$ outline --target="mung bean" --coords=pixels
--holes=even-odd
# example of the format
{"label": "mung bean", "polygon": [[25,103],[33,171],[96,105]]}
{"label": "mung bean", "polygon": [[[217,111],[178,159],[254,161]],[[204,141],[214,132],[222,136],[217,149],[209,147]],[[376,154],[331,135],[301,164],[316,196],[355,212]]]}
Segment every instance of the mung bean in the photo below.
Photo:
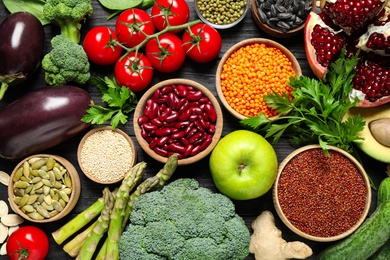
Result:
{"label": "mung bean", "polygon": [[196,0],[197,7],[203,17],[210,22],[219,25],[223,25],[230,24],[234,22],[240,18],[244,14],[248,1],[246,0]]}

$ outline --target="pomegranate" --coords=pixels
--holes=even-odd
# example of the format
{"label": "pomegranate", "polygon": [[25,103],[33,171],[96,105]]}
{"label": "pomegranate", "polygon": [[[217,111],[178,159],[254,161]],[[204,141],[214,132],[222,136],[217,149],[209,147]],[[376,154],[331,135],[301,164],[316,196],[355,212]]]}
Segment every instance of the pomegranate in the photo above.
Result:
{"label": "pomegranate", "polygon": [[305,49],[308,62],[313,72],[318,78],[323,79],[329,65],[339,54],[344,47],[348,56],[359,51],[359,61],[355,69],[356,74],[353,80],[353,86],[354,90],[350,94],[351,97],[358,97],[360,101],[359,107],[369,107],[378,106],[385,103],[390,102],[390,5],[387,0],[363,0],[357,1],[335,0],[326,0],[321,2],[321,13],[310,13],[305,23],[304,36]]}

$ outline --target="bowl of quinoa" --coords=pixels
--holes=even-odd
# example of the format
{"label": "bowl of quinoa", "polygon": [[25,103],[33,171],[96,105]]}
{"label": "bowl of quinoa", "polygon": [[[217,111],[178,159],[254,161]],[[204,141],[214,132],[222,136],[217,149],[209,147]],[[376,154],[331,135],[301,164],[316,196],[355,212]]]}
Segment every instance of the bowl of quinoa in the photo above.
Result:
{"label": "bowl of quinoa", "polygon": [[131,138],[126,133],[119,129],[114,130],[109,126],[105,126],[101,127],[95,128],[86,133],[79,144],[77,154],[79,166],[86,176],[93,181],[102,184],[109,184],[116,183],[122,180],[128,171],[133,167],[137,160],[137,155],[135,146]]}
{"label": "bowl of quinoa", "polygon": [[235,117],[240,120],[244,119],[250,116],[257,116],[260,112],[269,118],[277,117],[277,112],[269,107],[263,98],[274,91],[280,94],[286,93],[290,95],[292,89],[288,84],[290,77],[302,75],[301,67],[293,54],[284,46],[272,40],[261,38],[253,38],[239,42],[234,45],[224,54],[219,63],[216,74],[216,87],[217,93],[224,107]]}
{"label": "bowl of quinoa", "polygon": [[365,220],[369,211],[372,197],[371,193],[370,182],[364,169],[358,161],[350,154],[339,148],[330,146],[327,155],[319,145],[307,145],[296,150],[285,158],[280,164],[273,190],[273,202],[277,213],[286,226],[295,233],[309,240],[320,242],[330,242],[342,239],[354,232]]}

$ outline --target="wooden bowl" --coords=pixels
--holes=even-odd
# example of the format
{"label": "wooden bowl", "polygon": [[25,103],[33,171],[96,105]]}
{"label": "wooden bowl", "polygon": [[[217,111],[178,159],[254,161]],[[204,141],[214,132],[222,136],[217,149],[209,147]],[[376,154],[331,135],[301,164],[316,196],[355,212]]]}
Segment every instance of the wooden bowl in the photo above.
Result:
{"label": "wooden bowl", "polygon": [[[78,162],[81,169],[88,178],[97,183],[104,184],[112,184],[122,181],[125,175],[135,164],[137,160],[137,152],[134,143],[128,134],[117,128],[113,131],[111,126],[104,126],[95,128],[86,133],[79,144],[77,154]],[[95,140],[99,142],[94,144]]]}
{"label": "wooden bowl", "polygon": [[217,68],[216,75],[216,90],[219,98],[224,107],[235,117],[240,120],[247,118],[246,116],[239,113],[229,105],[222,91],[221,86],[221,74],[225,63],[230,56],[239,49],[248,45],[258,43],[262,43],[269,47],[275,47],[279,49],[291,62],[296,75],[300,76],[302,73],[300,65],[298,61],[294,55],[285,47],[277,42],[269,39],[261,38],[252,38],[237,43],[228,49],[221,59]]}
{"label": "wooden bowl", "polygon": [[227,24],[218,24],[211,22],[205,17],[202,15],[202,11],[200,10],[196,0],[194,2],[196,14],[197,14],[201,21],[215,28],[216,29],[228,29],[233,27],[240,23],[245,17],[247,15],[249,8],[250,3],[249,0],[247,0],[247,3],[244,9],[244,11],[243,13],[238,19],[231,23]]}
{"label": "wooden bowl", "polygon": [[[265,33],[273,37],[280,38],[286,38],[294,36],[300,33],[304,28],[305,20],[303,20],[302,24],[298,27],[289,30],[285,32],[273,28],[266,23],[263,23],[259,16],[258,7],[256,3],[257,0],[251,0],[251,11],[253,19],[256,25]],[[316,4],[317,0],[311,0],[312,4],[311,7],[311,11],[315,12],[317,7]]]}
{"label": "wooden bowl", "polygon": [[[279,167],[277,176],[273,190],[273,202],[277,213],[285,225],[292,231],[300,236],[313,241],[322,242],[330,242],[339,240],[348,236],[354,232],[365,220],[369,211],[371,202],[371,193],[370,182],[364,169],[358,161],[351,155],[345,151],[336,147],[330,146],[330,151],[334,157],[334,162],[326,164],[324,158],[330,159],[324,153],[319,145],[307,145],[296,150],[287,156],[282,162]],[[296,226],[302,224],[316,231],[310,232]],[[346,198],[352,193],[359,193],[358,199],[350,198]],[[326,172],[320,173],[320,168],[327,164]],[[285,213],[291,209],[303,214]],[[305,155],[302,153],[316,151],[316,154]],[[332,229],[328,233],[324,231],[320,235],[319,230],[327,230]],[[329,205],[335,207],[327,212]],[[343,200],[349,201],[349,203],[339,203]],[[325,221],[323,222],[317,221],[312,219],[320,219]],[[352,213],[354,219],[348,220]],[[337,186],[336,195],[334,191],[334,186]],[[329,195],[325,190],[332,190]],[[333,176],[331,178],[324,180],[328,176]],[[321,227],[314,228],[320,223]],[[305,156],[298,159],[298,155]],[[333,165],[334,167],[335,171],[331,171]],[[335,212],[339,210],[343,210],[343,212]],[[316,175],[322,176],[317,179]],[[290,214],[295,216],[289,218]],[[293,186],[298,186],[295,190]],[[316,209],[321,209],[321,211],[316,211]],[[356,205],[359,209],[354,208]],[[354,171],[353,175],[350,171]],[[338,219],[340,217],[345,220]],[[303,165],[306,165],[304,170]],[[293,182],[297,184],[290,184]]]}
{"label": "wooden bowl", "polygon": [[[139,126],[139,120],[145,117],[144,111],[148,101],[156,94],[156,91],[161,91],[164,87],[173,85],[177,86],[180,85],[193,87],[196,90],[200,90],[203,94],[211,103],[216,115],[215,129],[213,134],[205,130],[209,135],[208,141],[203,143],[205,147],[205,149],[195,154],[182,157],[183,153],[179,152],[179,156],[178,165],[186,165],[194,163],[200,160],[209,154],[215,146],[221,137],[223,125],[223,118],[221,109],[217,100],[211,92],[204,86],[194,81],[180,78],[171,79],[160,82],[153,86],[147,91],[143,95],[139,101],[134,114],[133,124],[136,137],[140,145],[145,152],[154,159],[160,162],[165,163],[169,155],[176,152],[175,150],[168,149],[168,155],[166,152],[168,143],[167,139],[173,140],[173,134],[179,132],[184,132],[195,128],[195,123],[180,129],[175,126],[170,129],[174,132],[166,134],[164,140],[161,135],[157,134],[151,137]],[[180,146],[185,147],[186,149],[191,149],[199,145],[200,139],[197,140],[191,147],[187,144],[180,143]],[[157,149],[155,141],[160,140],[158,148],[166,144],[163,153],[157,153]],[[175,95],[181,99],[187,99],[188,96],[184,95]],[[189,140],[189,133],[185,133],[184,139]],[[183,122],[178,119],[171,122],[176,123]],[[159,126],[160,129],[166,129],[168,126]],[[198,134],[201,131],[198,124],[197,130]],[[160,106],[158,115],[161,115]],[[172,109],[177,111],[181,108],[179,107],[176,109]],[[179,116],[186,112],[180,112]],[[151,139],[156,139],[152,143]],[[201,109],[203,114],[205,110]],[[188,121],[191,119],[187,119],[183,121]],[[199,121],[197,118],[195,121]]]}
{"label": "wooden bowl", "polygon": [[[62,157],[56,155],[42,154],[36,154],[23,159],[14,169],[10,177],[10,182],[8,186],[8,194],[11,207],[14,211],[16,213],[28,221],[39,223],[46,223],[56,221],[64,217],[73,210],[79,199],[81,187],[78,173],[74,166],[69,161]],[[36,158],[48,158],[51,157],[56,161],[56,168],[63,172],[61,174],[63,178],[58,177],[53,180],[53,176],[57,176],[54,172],[55,170],[51,171],[54,173],[49,173],[49,170],[44,167],[38,167],[42,171],[39,175],[37,171],[32,171],[32,169],[38,169],[37,164],[31,165],[32,160],[36,160]],[[22,192],[22,190],[29,195],[27,203],[22,202],[20,198],[17,204],[15,200],[16,196],[15,193]],[[32,209],[33,202],[43,200],[38,195],[45,194],[40,196],[50,196],[43,199],[46,204],[40,207],[35,207],[35,212],[31,212],[32,214],[28,214]],[[52,210],[52,207],[58,209],[58,202],[63,195],[62,192],[68,195],[63,198],[64,201],[68,200],[65,206],[62,204],[62,210],[54,215],[55,210]],[[42,208],[41,207],[49,207],[48,211],[53,215],[37,218],[37,212],[41,212]],[[29,186],[34,186],[28,193],[29,188],[21,188],[22,183],[16,184],[15,180],[27,182]],[[47,177],[50,184],[55,182],[54,187],[49,187],[41,181]],[[65,173],[69,175],[71,184],[67,181],[63,181],[65,178]],[[21,203],[28,206],[24,206],[22,211],[20,204]],[[34,177],[40,177],[42,180],[38,181],[38,179]],[[62,194],[57,196],[52,194],[60,194],[59,190]],[[70,190],[70,194],[68,194],[69,188]],[[41,216],[46,214],[40,214]],[[24,169],[29,169],[25,171]]]}

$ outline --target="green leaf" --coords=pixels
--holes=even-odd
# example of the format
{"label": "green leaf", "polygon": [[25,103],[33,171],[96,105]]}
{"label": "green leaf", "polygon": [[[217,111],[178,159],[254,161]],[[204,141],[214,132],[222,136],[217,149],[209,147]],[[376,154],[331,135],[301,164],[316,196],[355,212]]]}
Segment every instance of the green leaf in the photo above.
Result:
{"label": "green leaf", "polygon": [[50,21],[45,18],[43,14],[43,7],[46,1],[44,0],[3,0],[4,5],[8,10],[10,13],[21,12],[28,12],[32,14],[36,17],[38,18],[42,25],[46,25],[50,23]]}

